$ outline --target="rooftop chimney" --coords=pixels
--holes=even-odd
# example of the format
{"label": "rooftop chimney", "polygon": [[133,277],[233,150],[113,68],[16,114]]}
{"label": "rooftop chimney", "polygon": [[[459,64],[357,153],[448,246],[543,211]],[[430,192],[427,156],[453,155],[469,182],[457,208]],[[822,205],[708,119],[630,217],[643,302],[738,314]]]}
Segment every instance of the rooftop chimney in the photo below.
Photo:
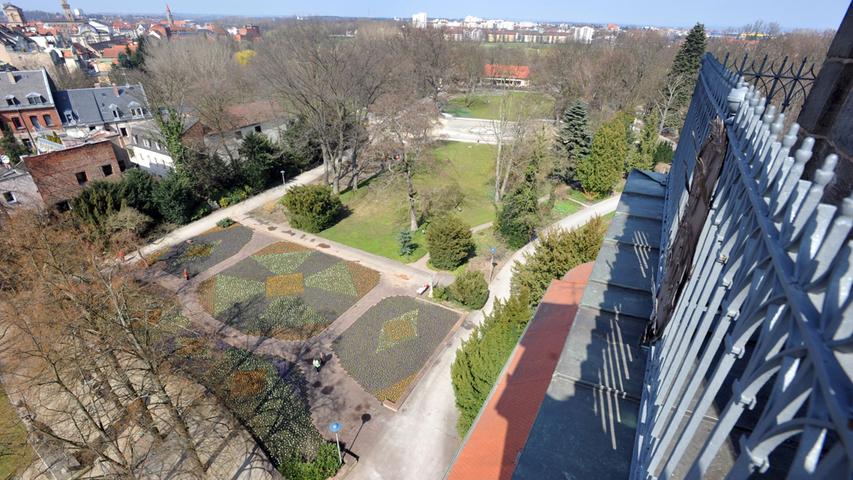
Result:
{"label": "rooftop chimney", "polygon": [[118,85],[114,84],[112,86],[114,94],[116,97],[120,96],[120,90]]}
{"label": "rooftop chimney", "polygon": [[15,74],[15,72],[10,70],[11,71],[7,71],[7,75],[10,82],[11,83],[16,83],[17,81]]}

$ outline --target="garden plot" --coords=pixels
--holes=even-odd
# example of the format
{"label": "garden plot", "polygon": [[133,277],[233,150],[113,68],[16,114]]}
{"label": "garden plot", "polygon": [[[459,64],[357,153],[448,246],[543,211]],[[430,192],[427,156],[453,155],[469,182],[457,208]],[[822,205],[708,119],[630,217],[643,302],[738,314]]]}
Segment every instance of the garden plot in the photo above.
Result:
{"label": "garden plot", "polygon": [[371,269],[290,242],[279,242],[264,248],[202,283],[198,288],[204,309],[221,322],[248,334],[290,340],[307,339],[319,333],[379,283],[379,274]]}
{"label": "garden plot", "polygon": [[333,347],[346,371],[366,390],[376,396],[381,401],[387,400],[397,403],[438,346],[461,317],[457,312],[410,297],[387,297],[372,307],[338,338],[334,342]]}
{"label": "garden plot", "polygon": [[181,275],[185,268],[190,275],[195,276],[234,255],[242,249],[252,238],[252,230],[237,223],[227,228],[221,228],[217,227],[192,239],[188,242],[184,242],[172,248],[157,258],[157,262],[164,262],[166,271],[174,275]]}

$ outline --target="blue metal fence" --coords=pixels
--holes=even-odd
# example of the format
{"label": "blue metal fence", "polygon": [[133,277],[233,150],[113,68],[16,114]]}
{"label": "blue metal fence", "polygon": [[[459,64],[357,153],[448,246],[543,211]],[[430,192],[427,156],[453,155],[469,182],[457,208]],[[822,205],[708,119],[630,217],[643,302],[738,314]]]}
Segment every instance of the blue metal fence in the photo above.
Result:
{"label": "blue metal fence", "polygon": [[785,117],[766,103],[761,93],[706,55],[674,158],[667,186],[658,282],[663,277],[667,247],[672,244],[684,209],[698,153],[715,118],[725,119],[728,147],[722,172],[715,189],[710,211],[699,238],[688,279],[678,296],[674,312],[650,350],[637,430],[631,476],[635,480],[679,478],[745,478],[762,474],[769,478],[853,478],[853,306],[853,241],[848,240],[853,226],[853,196],[836,206],[820,203],[825,185],[832,179],[837,157],[829,155],[811,182],[800,178],[814,141],[807,137],[795,152],[798,125],[781,135]]}

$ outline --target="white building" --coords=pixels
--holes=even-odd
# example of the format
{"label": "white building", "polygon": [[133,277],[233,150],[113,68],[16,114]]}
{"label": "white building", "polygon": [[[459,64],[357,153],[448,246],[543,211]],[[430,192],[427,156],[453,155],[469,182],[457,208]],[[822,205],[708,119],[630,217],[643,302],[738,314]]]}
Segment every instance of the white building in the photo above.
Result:
{"label": "white building", "polygon": [[132,126],[130,132],[130,144],[128,148],[131,162],[150,173],[159,177],[164,177],[171,173],[174,167],[174,161],[168,152],[157,127],[152,119]]}
{"label": "white building", "polygon": [[428,21],[428,16],[426,12],[420,12],[412,15],[412,23],[415,28],[426,28]]}
{"label": "white building", "polygon": [[581,27],[575,27],[573,30],[573,40],[577,42],[587,43],[587,44],[591,43],[594,33],[594,28],[587,26]]}

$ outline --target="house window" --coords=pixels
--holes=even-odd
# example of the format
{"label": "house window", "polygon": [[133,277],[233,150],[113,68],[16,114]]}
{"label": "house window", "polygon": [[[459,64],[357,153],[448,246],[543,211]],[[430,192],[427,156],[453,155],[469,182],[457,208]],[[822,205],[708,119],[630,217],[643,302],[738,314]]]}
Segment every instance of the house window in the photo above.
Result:
{"label": "house window", "polygon": [[261,125],[257,125],[254,127],[254,131],[258,133],[260,133],[262,132],[262,128]]}
{"label": "house window", "polygon": [[121,126],[120,131],[121,136],[126,137],[128,136],[128,133],[126,128]]}
{"label": "house window", "polygon": [[235,138],[238,139],[238,140],[243,138],[243,136],[242,131],[239,131],[239,130],[235,132]]}
{"label": "house window", "polygon": [[70,210],[70,205],[69,201],[65,200],[60,202],[59,202],[55,205],[57,210],[61,212],[65,212]]}
{"label": "house window", "polygon": [[68,123],[72,123],[74,122],[73,113],[71,112],[64,112],[64,114],[65,118]]}
{"label": "house window", "polygon": [[20,118],[18,117],[12,117],[12,121],[14,125],[15,128],[20,130],[24,128],[23,124]]}
{"label": "house window", "polygon": [[43,119],[46,126],[51,127],[55,126],[51,116],[49,115],[43,115]]}
{"label": "house window", "polygon": [[10,98],[6,98],[7,107],[8,106],[14,106],[16,105],[16,101],[14,97]]}
{"label": "house window", "polygon": [[41,127],[38,117],[34,115],[28,116],[31,123],[35,129],[40,129]]}
{"label": "house window", "polygon": [[151,147],[151,143],[149,139],[148,138],[144,138],[143,140],[143,144],[144,146],[149,148]]}
{"label": "house window", "polygon": [[77,181],[79,185],[82,185],[86,183],[88,179],[85,171],[74,173]]}
{"label": "house window", "polygon": [[113,169],[112,165],[108,164],[106,165],[102,165],[101,168],[102,172],[104,176],[109,176],[113,174]]}
{"label": "house window", "polygon": [[134,135],[132,136],[133,140],[134,145],[135,144],[139,144],[139,140],[138,135]]}
{"label": "house window", "polygon": [[154,146],[156,150],[161,150],[161,146],[158,141],[154,141]]}
{"label": "house window", "polygon": [[132,115],[135,117],[141,117],[144,115],[143,110],[141,107],[139,108],[133,108],[131,111]]}
{"label": "house window", "polygon": [[27,147],[27,149],[31,151],[33,146],[32,142],[29,138],[25,138],[23,139],[22,140],[23,144]]}
{"label": "house window", "polygon": [[40,96],[28,96],[27,99],[29,104],[32,105],[37,105],[42,103],[41,98]]}
{"label": "house window", "polygon": [[3,197],[6,203],[10,204],[15,203],[17,203],[17,200],[13,192],[3,192]]}

